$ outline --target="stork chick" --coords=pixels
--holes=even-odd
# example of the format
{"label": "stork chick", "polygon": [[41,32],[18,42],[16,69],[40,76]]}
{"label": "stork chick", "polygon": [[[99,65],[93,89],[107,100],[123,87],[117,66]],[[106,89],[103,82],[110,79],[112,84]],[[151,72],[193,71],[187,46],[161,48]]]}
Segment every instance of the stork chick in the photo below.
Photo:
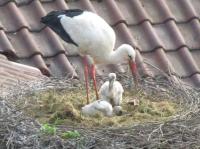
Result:
{"label": "stork chick", "polygon": [[84,106],[83,108],[82,106],[81,112],[83,115],[88,116],[94,116],[98,113],[103,113],[104,117],[105,116],[111,117],[113,114],[113,109],[111,104],[105,100],[98,100],[96,101],[95,101],[89,104]]}
{"label": "stork chick", "polygon": [[120,106],[114,106],[113,109],[113,113],[118,116],[119,116],[123,114],[122,109],[122,107]]}
{"label": "stork chick", "polygon": [[108,77],[109,81],[106,81],[101,87],[99,91],[100,98],[103,99],[107,100],[113,107],[118,106],[120,106],[122,101],[122,97],[124,90],[120,82],[118,81],[116,81],[116,74],[114,73],[109,73]]}

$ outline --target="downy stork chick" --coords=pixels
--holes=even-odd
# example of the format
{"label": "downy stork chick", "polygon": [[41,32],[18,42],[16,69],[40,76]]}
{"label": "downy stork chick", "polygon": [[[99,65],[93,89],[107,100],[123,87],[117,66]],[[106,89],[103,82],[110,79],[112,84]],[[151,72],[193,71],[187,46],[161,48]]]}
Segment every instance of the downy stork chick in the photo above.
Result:
{"label": "downy stork chick", "polygon": [[113,114],[113,109],[111,104],[105,100],[99,100],[95,101],[89,104],[84,106],[83,108],[82,106],[81,113],[85,116],[90,116],[94,117],[96,114],[101,113],[105,116],[111,117]]}
{"label": "downy stork chick", "polygon": [[124,90],[120,82],[118,81],[116,81],[116,74],[114,73],[109,73],[108,77],[109,81],[106,81],[101,87],[99,91],[100,98],[103,99],[108,100],[106,101],[110,102],[113,107],[118,106],[120,106],[122,101],[122,97]]}
{"label": "downy stork chick", "polygon": [[123,114],[122,107],[120,106],[114,106],[113,109],[113,113],[115,113],[115,115],[119,116]]}

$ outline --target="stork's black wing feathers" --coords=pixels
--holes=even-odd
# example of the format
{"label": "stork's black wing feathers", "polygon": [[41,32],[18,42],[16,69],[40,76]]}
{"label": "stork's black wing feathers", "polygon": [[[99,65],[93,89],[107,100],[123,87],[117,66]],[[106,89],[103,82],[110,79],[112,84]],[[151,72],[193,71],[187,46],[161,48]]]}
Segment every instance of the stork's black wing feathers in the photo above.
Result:
{"label": "stork's black wing feathers", "polygon": [[65,15],[69,17],[72,17],[80,15],[83,13],[83,10],[79,9],[67,9],[69,10],[64,10]]}
{"label": "stork's black wing feathers", "polygon": [[70,35],[66,32],[62,26],[62,24],[60,22],[60,18],[57,16],[61,15],[65,15],[69,17],[72,17],[77,16],[83,13],[83,10],[77,9],[71,9],[67,10],[53,11],[49,13],[45,16],[41,18],[41,22],[45,24],[49,27],[55,32],[65,41],[69,43],[71,43],[77,46],[79,45],[74,41],[71,39]]}

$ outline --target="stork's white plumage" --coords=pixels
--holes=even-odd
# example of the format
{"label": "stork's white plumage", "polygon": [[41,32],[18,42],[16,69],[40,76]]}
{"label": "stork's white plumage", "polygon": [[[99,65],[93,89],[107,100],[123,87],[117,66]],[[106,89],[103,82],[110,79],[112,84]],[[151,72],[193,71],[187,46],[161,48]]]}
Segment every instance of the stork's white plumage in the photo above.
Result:
{"label": "stork's white plumage", "polygon": [[105,99],[112,104],[113,107],[118,106],[120,106],[122,101],[122,97],[124,90],[120,82],[118,81],[116,81],[116,74],[114,73],[110,73],[108,77],[109,81],[106,81],[101,87],[99,91],[99,94],[101,99]]}
{"label": "stork's white plumage", "polygon": [[84,11],[79,9],[71,9],[69,10],[53,11],[47,14],[46,16],[41,18],[41,22],[47,25],[59,35],[62,39],[71,44],[77,46],[80,55],[84,56],[84,65],[85,65],[84,69],[86,85],[87,95],[87,102],[89,102],[88,91],[88,63],[85,56],[89,55],[93,58],[91,74],[94,84],[95,89],[97,98],[98,100],[98,94],[96,85],[95,70],[94,63],[109,64],[116,64],[124,62],[129,62],[130,68],[131,68],[135,83],[137,86],[136,68],[135,59],[136,53],[132,46],[127,44],[123,44],[118,48],[114,51],[115,42],[116,38],[114,31],[106,22],[106,21],[96,14],[88,11]]}
{"label": "stork's white plumage", "polygon": [[98,112],[99,114],[99,112],[104,114],[106,116],[112,116],[113,114],[113,110],[112,105],[108,102],[104,100],[97,100],[99,101],[95,101],[89,104],[84,106],[83,108],[82,106],[81,112],[83,115],[88,116],[95,116]]}

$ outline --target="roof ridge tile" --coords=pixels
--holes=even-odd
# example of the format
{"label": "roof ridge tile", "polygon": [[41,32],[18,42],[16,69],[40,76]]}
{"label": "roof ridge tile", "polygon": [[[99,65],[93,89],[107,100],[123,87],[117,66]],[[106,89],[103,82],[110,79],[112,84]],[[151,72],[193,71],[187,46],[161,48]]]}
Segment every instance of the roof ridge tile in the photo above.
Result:
{"label": "roof ridge tile", "polygon": [[29,80],[30,78],[30,80],[34,79],[38,79],[42,77],[42,78],[46,76],[43,76],[39,69],[38,69],[34,67],[18,63],[4,59],[0,59],[0,74],[5,73],[9,73],[6,75],[12,75],[13,77],[13,78]]}

